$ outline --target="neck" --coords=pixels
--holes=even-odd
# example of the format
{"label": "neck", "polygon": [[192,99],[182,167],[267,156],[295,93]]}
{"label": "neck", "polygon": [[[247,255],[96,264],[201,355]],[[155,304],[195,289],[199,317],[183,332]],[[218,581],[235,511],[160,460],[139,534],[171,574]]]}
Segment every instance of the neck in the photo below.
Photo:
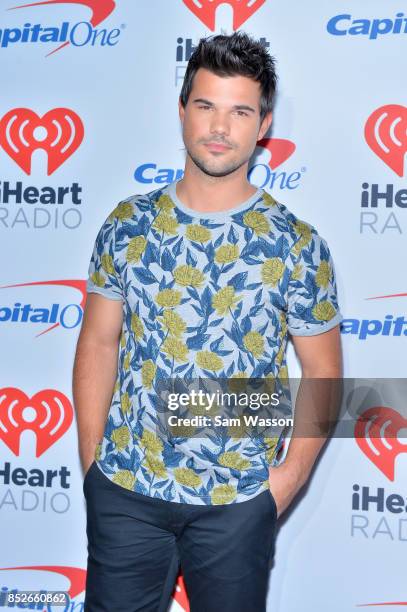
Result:
{"label": "neck", "polygon": [[179,199],[187,206],[194,210],[204,212],[217,212],[234,208],[251,197],[258,189],[247,180],[247,175],[248,163],[245,164],[234,172],[224,177],[216,177],[210,176],[201,171],[192,161],[188,155],[183,178],[177,184],[176,192]]}

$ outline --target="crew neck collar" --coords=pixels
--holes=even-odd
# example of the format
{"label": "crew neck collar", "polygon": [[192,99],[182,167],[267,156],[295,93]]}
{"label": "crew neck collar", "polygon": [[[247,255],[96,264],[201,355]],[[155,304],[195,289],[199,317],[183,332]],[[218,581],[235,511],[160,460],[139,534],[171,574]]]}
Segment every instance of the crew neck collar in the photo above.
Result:
{"label": "crew neck collar", "polygon": [[257,188],[256,192],[246,200],[233,208],[221,211],[198,211],[187,206],[179,200],[176,191],[176,186],[179,181],[175,181],[167,185],[165,189],[170,197],[177,207],[179,209],[186,214],[192,217],[196,218],[218,220],[224,220],[230,218],[231,216],[241,212],[248,208],[258,200],[263,195],[263,191],[261,188]]}

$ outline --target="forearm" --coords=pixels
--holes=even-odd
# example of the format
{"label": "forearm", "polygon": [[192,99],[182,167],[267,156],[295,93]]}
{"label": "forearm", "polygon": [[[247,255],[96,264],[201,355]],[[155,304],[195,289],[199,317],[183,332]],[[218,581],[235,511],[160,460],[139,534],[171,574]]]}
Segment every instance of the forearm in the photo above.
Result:
{"label": "forearm", "polygon": [[74,404],[77,423],[80,459],[84,470],[90,465],[94,458],[97,443],[102,439],[107,416],[110,405],[117,374],[118,345],[106,345],[88,340],[80,337],[77,346],[73,370],[72,387]]}
{"label": "forearm", "polygon": [[294,426],[287,454],[284,463],[292,472],[299,486],[305,484],[316,460],[329,435],[330,431],[336,422],[340,406],[342,385],[340,368],[333,368],[328,370],[303,371],[303,377],[300,383],[296,400],[294,415]]}

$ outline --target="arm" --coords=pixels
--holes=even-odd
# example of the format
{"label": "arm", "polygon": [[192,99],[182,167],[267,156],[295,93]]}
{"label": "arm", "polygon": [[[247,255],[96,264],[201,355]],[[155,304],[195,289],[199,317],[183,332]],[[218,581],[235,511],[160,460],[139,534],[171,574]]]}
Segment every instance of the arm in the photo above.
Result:
{"label": "arm", "polygon": [[[301,365],[302,378],[309,379],[309,383],[301,383],[299,388],[295,406],[294,428],[284,463],[293,474],[300,487],[306,482],[317,457],[327,438],[319,432],[313,437],[304,437],[304,432],[310,429],[309,424],[313,416],[319,424],[326,420],[332,421],[331,407],[332,401],[330,390],[336,392],[335,384],[328,380],[326,387],[318,379],[342,379],[342,355],[339,325],[328,331],[314,336],[291,336],[296,353]],[[316,379],[314,385],[312,379]]]}
{"label": "arm", "polygon": [[107,298],[95,293],[88,293],[81,330],[78,339],[73,369],[73,379],[72,384],[73,398],[77,421],[80,459],[85,473],[94,460],[96,445],[102,438],[109,408],[117,375],[117,363],[122,322],[122,301]]}
{"label": "arm", "polygon": [[[310,473],[319,453],[326,441],[326,436],[320,433],[315,437],[304,437],[304,424],[307,425],[316,418],[319,423],[323,421],[332,421],[333,416],[330,411],[332,403],[332,391],[336,394],[336,386],[328,380],[326,387],[317,381],[314,386],[317,392],[312,394],[313,384],[311,380],[309,384],[301,382],[296,399],[294,429],[285,460],[280,466],[270,467],[270,488],[276,499],[279,514],[286,509],[298,491],[308,480]],[[339,325],[327,331],[316,335],[306,336],[292,336],[294,347],[301,365],[303,379],[310,379],[342,379],[342,356]]]}

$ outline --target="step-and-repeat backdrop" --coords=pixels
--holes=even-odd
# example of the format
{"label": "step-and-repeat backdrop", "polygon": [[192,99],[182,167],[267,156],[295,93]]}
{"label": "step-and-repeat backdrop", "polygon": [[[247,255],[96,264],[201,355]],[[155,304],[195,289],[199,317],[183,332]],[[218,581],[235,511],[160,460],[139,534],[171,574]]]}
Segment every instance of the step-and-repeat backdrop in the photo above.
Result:
{"label": "step-and-repeat backdrop", "polygon": [[[6,606],[6,593],[18,590],[66,590],[72,599],[65,611],[83,609],[86,562],[85,510],[71,385],[73,360],[85,302],[86,275],[96,233],[109,212],[128,195],[148,192],[182,176],[185,156],[176,105],[188,59],[200,36],[242,29],[262,40],[277,60],[279,87],[271,130],[251,160],[249,178],[318,229],[330,246],[336,266],[339,297],[344,320],[341,327],[346,377],[402,378],[406,371],[406,275],[407,187],[405,177],[407,111],[405,94],[407,13],[401,1],[374,1],[192,0],[47,0],[38,2],[2,0],[0,8],[0,335],[1,357],[0,413],[0,606]],[[368,427],[362,440],[334,438],[321,455],[310,483],[280,520],[267,607],[275,612],[349,612],[361,606],[378,606],[384,610],[407,606],[405,559],[407,536],[406,499],[406,420],[394,419],[400,439],[370,438]],[[364,410],[388,410],[388,425],[406,397],[401,394],[371,395],[362,384],[353,394]],[[170,608],[176,612],[189,609],[181,576]],[[290,344],[289,374],[298,375],[299,365]]]}

